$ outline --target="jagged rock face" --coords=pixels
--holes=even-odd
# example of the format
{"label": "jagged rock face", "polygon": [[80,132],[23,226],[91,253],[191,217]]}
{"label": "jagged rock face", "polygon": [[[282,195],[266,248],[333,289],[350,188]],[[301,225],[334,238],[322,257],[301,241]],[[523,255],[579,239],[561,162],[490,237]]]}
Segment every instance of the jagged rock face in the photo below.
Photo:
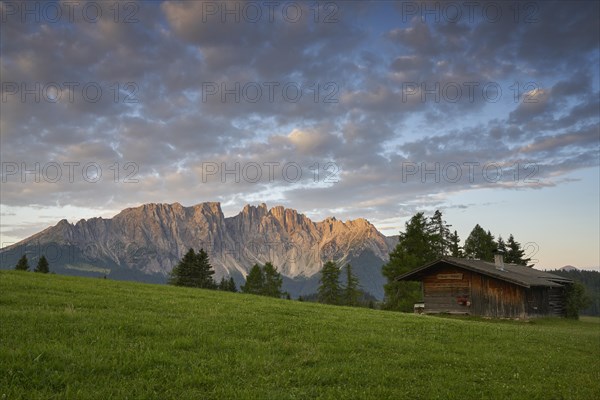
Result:
{"label": "jagged rock face", "polygon": [[208,250],[217,278],[237,273],[245,276],[253,264],[271,261],[286,277],[311,277],[320,271],[323,262],[331,259],[341,262],[359,256],[366,251],[385,262],[391,249],[389,240],[367,221],[363,219],[344,222],[331,218],[316,223],[297,211],[279,206],[268,209],[265,204],[254,206],[248,205],[237,215],[225,219],[219,203],[212,202],[184,208],[181,204],[146,204],[139,207],[126,209],[111,219],[94,218],[71,224],[65,220],[11,247],[26,246],[35,242],[37,246],[47,243],[54,243],[79,249],[87,260],[109,260],[111,264],[149,274],[168,274],[189,248]]}

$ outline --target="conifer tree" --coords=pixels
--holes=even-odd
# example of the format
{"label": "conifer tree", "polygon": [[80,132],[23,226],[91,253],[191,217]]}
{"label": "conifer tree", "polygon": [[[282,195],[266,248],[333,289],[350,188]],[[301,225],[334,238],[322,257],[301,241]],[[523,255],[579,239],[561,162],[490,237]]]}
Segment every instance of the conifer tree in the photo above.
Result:
{"label": "conifer tree", "polygon": [[431,234],[428,229],[428,222],[423,213],[421,212],[414,215],[405,225],[405,232],[401,232],[399,236],[399,242],[395,249],[390,253],[390,261],[382,267],[382,274],[387,278],[387,282],[384,287],[385,295],[384,309],[409,312],[413,310],[413,306],[416,301],[420,300],[421,296],[420,283],[414,282],[396,281],[397,277],[435,259],[437,256],[435,249],[431,244]]}
{"label": "conifer tree", "polygon": [[571,283],[573,284],[567,285],[566,289],[565,298],[565,316],[568,318],[578,319],[580,311],[584,309],[590,305],[591,299],[586,292],[585,288],[581,283],[577,282]]}
{"label": "conifer tree", "polygon": [[49,273],[49,264],[45,256],[43,254],[38,261],[36,268],[35,267],[34,272],[45,273]]}
{"label": "conifer tree", "polygon": [[505,262],[509,262],[507,259],[507,249],[506,244],[503,239],[501,235],[499,235],[497,242],[497,251],[500,252],[505,256],[504,259]]}
{"label": "conifer tree", "polygon": [[169,284],[180,286],[192,287],[210,289],[216,289],[217,286],[213,279],[214,271],[209,261],[208,255],[202,248],[197,254],[191,247],[179,263],[172,269]]}
{"label": "conifer tree", "polygon": [[254,294],[262,294],[264,283],[264,275],[261,267],[256,263],[251,269],[246,278],[245,284],[241,286],[241,290],[243,293]]}
{"label": "conifer tree", "polygon": [[233,278],[234,277],[230,277],[228,281],[227,288],[226,290],[232,292],[237,292],[237,287]]}
{"label": "conifer tree", "polygon": [[357,277],[353,274],[351,265],[347,263],[346,268],[346,285],[344,289],[343,296],[344,301],[342,302],[346,305],[353,306],[357,306],[359,302],[360,293],[359,286],[359,281]]}
{"label": "conifer tree", "polygon": [[466,240],[463,248],[466,256],[470,258],[478,259],[490,262],[493,262],[494,258],[494,252],[496,251],[497,247],[494,237],[489,230],[487,232],[477,223]]}
{"label": "conifer tree", "polygon": [[271,297],[275,297],[280,298],[282,295],[281,286],[282,288],[282,279],[281,274],[277,271],[276,267],[273,266],[271,262],[267,262],[263,268],[264,282],[261,294]]}
{"label": "conifer tree", "polygon": [[209,289],[216,289],[216,284],[214,281],[213,276],[215,272],[212,268],[209,259],[207,252],[202,249],[197,253],[193,264],[192,273],[192,281],[194,287]]}
{"label": "conifer tree", "polygon": [[193,286],[193,282],[192,277],[193,273],[193,269],[196,258],[196,253],[191,247],[179,263],[173,268],[170,275],[169,284],[177,286]]}
{"label": "conifer tree", "polygon": [[29,269],[29,265],[28,260],[26,255],[24,254],[18,261],[15,267],[15,270],[26,271],[30,270]]}
{"label": "conifer tree", "polygon": [[218,286],[218,290],[225,291],[233,292],[237,292],[237,288],[232,276],[227,279],[223,276]]}
{"label": "conifer tree", "polygon": [[511,233],[506,244],[505,257],[505,262],[510,263],[532,267],[533,267],[533,264],[529,265],[529,262],[532,260],[529,258],[524,258],[526,252],[521,248],[521,244],[515,240],[513,235]]}
{"label": "conifer tree", "polygon": [[450,254],[451,238],[450,227],[443,218],[442,211],[436,210],[433,216],[430,217],[427,229],[429,234],[432,247],[437,257],[441,257]]}
{"label": "conifer tree", "polygon": [[460,258],[464,257],[464,254],[461,246],[460,245],[460,239],[458,235],[456,229],[450,236],[450,254],[451,256]]}
{"label": "conifer tree", "polygon": [[331,261],[326,262],[321,271],[320,285],[318,289],[318,298],[319,302],[329,304],[339,304],[340,300],[340,295],[339,280],[340,270],[335,262]]}

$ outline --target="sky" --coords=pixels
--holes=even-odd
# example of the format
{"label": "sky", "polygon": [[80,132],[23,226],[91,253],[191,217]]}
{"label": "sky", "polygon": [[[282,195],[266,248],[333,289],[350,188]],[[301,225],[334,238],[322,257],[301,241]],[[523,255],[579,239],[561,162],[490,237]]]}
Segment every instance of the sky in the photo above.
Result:
{"label": "sky", "polygon": [[421,211],[430,216],[438,208],[464,241],[477,222],[498,237],[513,234],[539,268],[556,268],[568,265],[590,269],[600,266],[600,61],[599,2],[492,2],[333,1],[313,2],[259,1],[107,2],[81,1],[75,2],[1,1],[0,37],[0,156],[1,160],[0,241],[4,248],[66,218],[71,221],[99,216],[109,218],[125,208],[152,202],[190,205],[218,200],[226,216],[235,215],[247,204],[285,205],[319,221],[330,215],[343,220],[365,217],[386,235],[398,234],[412,215]]}

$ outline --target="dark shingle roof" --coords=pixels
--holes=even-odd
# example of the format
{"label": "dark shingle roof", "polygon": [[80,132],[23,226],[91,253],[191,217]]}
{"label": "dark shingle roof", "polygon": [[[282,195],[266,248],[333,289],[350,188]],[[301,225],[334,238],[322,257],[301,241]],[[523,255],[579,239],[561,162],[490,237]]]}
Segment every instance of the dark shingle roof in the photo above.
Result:
{"label": "dark shingle roof", "polygon": [[396,278],[396,280],[412,280],[423,275],[424,272],[442,262],[458,267],[526,287],[538,286],[555,287],[560,287],[565,284],[572,283],[572,280],[543,271],[521,265],[511,264],[504,264],[504,270],[497,269],[494,263],[480,260],[451,257],[443,257],[430,263],[415,269]]}

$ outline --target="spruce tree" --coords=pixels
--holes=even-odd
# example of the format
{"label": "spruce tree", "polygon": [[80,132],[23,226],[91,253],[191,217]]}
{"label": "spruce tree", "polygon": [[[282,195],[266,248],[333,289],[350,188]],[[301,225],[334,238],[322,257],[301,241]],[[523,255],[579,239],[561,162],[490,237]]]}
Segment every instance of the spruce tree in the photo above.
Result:
{"label": "spruce tree", "polygon": [[191,247],[179,263],[175,266],[171,272],[169,281],[168,283],[173,285],[180,286],[185,286],[192,287],[194,282],[192,278],[193,274],[194,263],[196,262],[196,253]]}
{"label": "spruce tree", "polygon": [[233,292],[237,292],[237,288],[232,276],[227,279],[223,276],[218,286],[218,290]]}
{"label": "spruce tree", "polygon": [[224,275],[221,279],[220,283],[218,285],[218,290],[226,291],[228,286],[228,282],[225,278]]}
{"label": "spruce tree", "polygon": [[487,232],[477,223],[465,241],[464,250],[466,257],[484,260],[484,261],[493,262],[494,258],[494,252],[496,251],[497,247],[494,237],[489,230]]}
{"label": "spruce tree", "polygon": [[233,278],[234,277],[230,277],[227,283],[227,289],[225,290],[232,292],[237,292],[237,287]]}
{"label": "spruce tree", "polygon": [[15,270],[26,271],[30,270],[29,269],[29,265],[28,260],[26,255],[24,254],[18,261],[15,267]]}
{"label": "spruce tree", "polygon": [[271,297],[275,297],[280,298],[282,295],[281,289],[282,285],[282,279],[281,275],[273,265],[269,261],[263,266],[264,282],[261,294]]}
{"label": "spruce tree", "polygon": [[264,283],[264,275],[261,267],[256,263],[251,269],[246,278],[245,284],[241,286],[241,290],[243,293],[254,294],[262,294]]}
{"label": "spruce tree", "polygon": [[192,281],[194,287],[209,289],[215,289],[217,285],[214,281],[213,276],[215,272],[212,268],[209,259],[208,254],[201,248],[199,252],[197,253],[193,264],[192,275]]}
{"label": "spruce tree", "polygon": [[431,234],[428,229],[428,222],[423,213],[421,212],[414,215],[405,225],[405,232],[401,232],[399,238],[399,242],[395,249],[390,254],[390,261],[382,267],[382,274],[387,278],[387,282],[384,287],[385,295],[384,309],[411,312],[413,308],[414,303],[421,299],[420,283],[416,282],[396,281],[397,277],[435,259],[437,256],[435,249],[432,245]]}
{"label": "spruce tree", "polygon": [[34,272],[45,273],[49,273],[49,264],[45,256],[43,254],[38,261],[36,268],[35,267]]}
{"label": "spruce tree", "polygon": [[507,256],[508,256],[507,251],[506,243],[504,241],[501,235],[499,235],[497,242],[497,251],[502,253],[504,256],[504,261],[509,263],[511,261],[508,261]]}
{"label": "spruce tree", "polygon": [[464,254],[461,246],[460,245],[460,239],[458,235],[456,229],[450,236],[450,254],[451,256],[460,258],[464,257]]}
{"label": "spruce tree", "polygon": [[339,280],[340,270],[335,262],[331,261],[326,262],[321,271],[320,285],[318,289],[318,298],[319,302],[329,304],[339,304],[340,300],[340,295]]}
{"label": "spruce tree", "polygon": [[353,274],[351,265],[347,263],[346,268],[346,285],[344,289],[343,296],[343,304],[351,306],[357,306],[359,303],[360,292],[359,287],[359,281],[357,277]]}
{"label": "spruce tree", "polygon": [[430,239],[433,250],[436,254],[438,258],[450,254],[451,238],[450,227],[443,218],[442,214],[439,210],[435,210],[434,216],[430,217],[427,230],[430,236]]}
{"label": "spruce tree", "polygon": [[511,233],[506,244],[505,261],[508,263],[510,263],[532,267],[533,267],[533,264],[529,265],[529,262],[532,260],[529,258],[524,258],[526,252],[521,248],[521,244],[515,240],[513,235]]}

